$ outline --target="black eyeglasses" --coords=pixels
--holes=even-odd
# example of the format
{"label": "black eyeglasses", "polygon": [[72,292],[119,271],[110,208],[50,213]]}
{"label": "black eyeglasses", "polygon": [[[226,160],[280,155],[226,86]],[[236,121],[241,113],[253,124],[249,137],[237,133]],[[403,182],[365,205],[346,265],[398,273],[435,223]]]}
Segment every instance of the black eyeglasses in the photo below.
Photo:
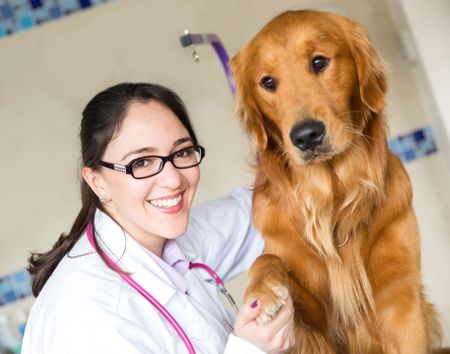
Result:
{"label": "black eyeglasses", "polygon": [[141,179],[150,177],[160,173],[163,169],[165,164],[170,161],[176,169],[187,169],[196,166],[200,164],[205,155],[205,149],[199,145],[195,145],[178,150],[171,154],[166,156],[161,156],[153,155],[140,157],[131,161],[127,165],[123,165],[99,161],[98,164],[105,167],[131,175],[136,179]]}

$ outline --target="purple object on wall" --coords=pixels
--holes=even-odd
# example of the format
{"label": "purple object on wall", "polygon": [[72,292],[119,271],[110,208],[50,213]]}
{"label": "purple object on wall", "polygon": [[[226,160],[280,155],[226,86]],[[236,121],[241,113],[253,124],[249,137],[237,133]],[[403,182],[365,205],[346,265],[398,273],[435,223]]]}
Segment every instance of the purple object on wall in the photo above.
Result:
{"label": "purple object on wall", "polygon": [[187,33],[179,38],[182,46],[185,47],[190,46],[196,44],[211,44],[216,52],[220,59],[228,81],[229,87],[234,95],[235,88],[231,73],[229,66],[229,57],[221,41],[217,35],[213,33],[201,34],[193,34]]}

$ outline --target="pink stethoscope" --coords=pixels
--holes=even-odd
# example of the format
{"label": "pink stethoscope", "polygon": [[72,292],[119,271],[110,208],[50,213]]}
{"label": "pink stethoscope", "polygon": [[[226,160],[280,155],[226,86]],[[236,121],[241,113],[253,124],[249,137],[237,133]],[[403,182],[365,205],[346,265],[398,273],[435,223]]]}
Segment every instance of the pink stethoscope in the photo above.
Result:
{"label": "pink stethoscope", "polygon": [[[138,283],[129,275],[124,272],[107,254],[103,253],[103,255],[109,266],[118,271],[119,276],[156,308],[162,315],[171,324],[185,345],[189,353],[190,354],[195,354],[195,350],[189,338],[179,324],[166,308],[162,305]],[[223,280],[209,267],[202,263],[197,263],[189,262],[189,269],[197,268],[201,268],[208,272],[215,281],[220,292],[225,295],[236,312],[238,311],[236,303],[225,287]],[[93,228],[91,222],[87,227],[87,236],[90,243],[96,252],[99,252],[94,241]]]}

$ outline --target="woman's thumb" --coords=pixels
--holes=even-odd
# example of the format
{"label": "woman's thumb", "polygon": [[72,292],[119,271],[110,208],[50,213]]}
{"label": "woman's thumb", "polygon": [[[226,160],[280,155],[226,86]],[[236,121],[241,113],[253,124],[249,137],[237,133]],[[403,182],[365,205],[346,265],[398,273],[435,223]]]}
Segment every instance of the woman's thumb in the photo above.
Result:
{"label": "woman's thumb", "polygon": [[235,323],[241,325],[241,326],[253,321],[254,321],[259,314],[261,310],[260,302],[256,299],[254,301],[244,304],[244,305],[239,312],[236,318]]}

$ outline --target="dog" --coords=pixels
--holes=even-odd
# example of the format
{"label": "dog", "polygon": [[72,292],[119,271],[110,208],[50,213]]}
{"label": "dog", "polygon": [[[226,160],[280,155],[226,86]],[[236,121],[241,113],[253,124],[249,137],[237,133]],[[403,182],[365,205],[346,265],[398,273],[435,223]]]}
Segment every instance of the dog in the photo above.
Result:
{"label": "dog", "polygon": [[420,242],[417,223],[412,206],[412,190],[409,178],[400,160],[388,150],[386,118],[383,112],[388,81],[385,66],[361,26],[345,16],[310,10],[284,12],[272,20],[231,59],[230,64],[236,87],[236,113],[252,142],[257,158],[253,202],[253,220],[265,240],[265,251],[250,268],[245,300],[260,299],[263,308],[257,319],[258,323],[269,323],[291,294],[295,310],[296,346],[291,353],[317,354],[322,353],[376,354],[380,353],[419,354],[431,353],[440,343],[440,328],[435,309],[425,299],[420,270]]}

